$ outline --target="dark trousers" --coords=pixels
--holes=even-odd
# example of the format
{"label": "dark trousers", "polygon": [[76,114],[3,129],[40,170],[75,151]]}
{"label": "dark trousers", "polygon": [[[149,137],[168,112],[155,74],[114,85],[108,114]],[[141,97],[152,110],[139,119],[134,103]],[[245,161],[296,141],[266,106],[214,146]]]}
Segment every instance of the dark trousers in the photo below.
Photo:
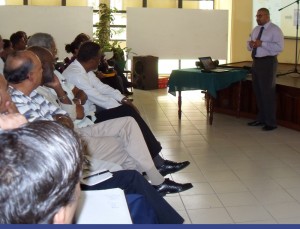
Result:
{"label": "dark trousers", "polygon": [[276,121],[276,75],[278,62],[276,56],[272,57],[258,58],[253,59],[252,72],[253,89],[255,94],[258,110],[257,120],[270,126],[277,126]]}
{"label": "dark trousers", "polygon": [[112,119],[129,116],[133,117],[135,119],[141,130],[148,148],[152,157],[153,158],[154,158],[158,155],[162,148],[160,144],[155,137],[149,127],[140,115],[131,107],[127,105],[122,105],[120,106],[115,108],[107,109],[97,109],[96,115],[96,119],[95,123],[97,123]]}
{"label": "dark trousers", "polygon": [[132,170],[123,170],[121,171],[113,172],[113,177],[105,181],[100,183],[93,186],[89,186],[81,184],[81,190],[100,190],[114,188],[121,188],[125,194],[139,194],[144,196],[148,203],[152,207],[156,214],[158,219],[158,223],[163,224],[179,224],[183,223],[183,219],[165,200],[149,183],[145,178],[136,171]]}
{"label": "dark trousers", "polygon": [[106,84],[115,89],[119,90],[122,94],[124,93],[124,89],[123,86],[120,81],[118,77],[119,76],[115,76],[111,77],[107,77],[100,79],[102,83]]}

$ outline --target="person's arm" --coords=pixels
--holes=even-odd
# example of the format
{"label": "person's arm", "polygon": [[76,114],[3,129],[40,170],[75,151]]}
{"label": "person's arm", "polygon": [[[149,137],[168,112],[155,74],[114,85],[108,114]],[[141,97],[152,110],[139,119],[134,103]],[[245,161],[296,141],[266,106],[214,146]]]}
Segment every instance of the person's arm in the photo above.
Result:
{"label": "person's arm", "polygon": [[255,38],[253,38],[254,30],[257,28],[255,28],[249,36],[248,40],[247,41],[247,49],[248,51],[252,51],[255,40]]}
{"label": "person's arm", "polygon": [[58,100],[61,108],[69,113],[73,120],[74,119],[82,119],[85,117],[84,110],[83,106],[81,105],[81,101],[77,103],[73,103],[70,99],[68,94],[63,89],[58,77],[54,74],[53,81],[49,83],[45,84],[45,86],[46,86],[53,89],[56,94]]}
{"label": "person's arm", "polygon": [[19,113],[19,112],[15,104],[11,101],[6,101],[4,105],[4,109],[6,113],[12,114],[15,113]]}
{"label": "person's arm", "polygon": [[284,36],[282,32],[279,27],[278,27],[274,25],[269,29],[272,29],[272,34],[268,35],[269,39],[263,40],[260,44],[261,47],[269,52],[274,52],[278,53],[282,51],[284,47]]}
{"label": "person's arm", "polygon": [[22,115],[19,113],[11,113],[9,114],[1,114],[0,117],[0,129],[5,130],[9,129],[13,129],[17,128],[26,123],[27,123],[27,119]]}
{"label": "person's arm", "polygon": [[121,103],[132,107],[139,115],[140,113],[138,109],[130,100],[125,97],[125,98],[122,99]]}
{"label": "person's arm", "polygon": [[53,89],[55,92],[58,98],[59,102],[60,102],[64,104],[72,104],[72,103],[67,94],[63,89],[59,80],[57,76],[54,73],[53,80],[53,81],[49,83],[45,84],[45,86],[46,86]]}
{"label": "person's arm", "polygon": [[75,128],[74,127],[74,124],[70,117],[69,117],[66,115],[61,114],[57,114],[52,116],[54,120],[67,127],[71,129]]}
{"label": "person's arm", "polygon": [[112,88],[107,85],[103,84],[95,75],[93,72],[90,72],[87,77],[87,73],[80,72],[76,72],[76,74],[72,72],[68,72],[68,74],[64,76],[67,78],[69,82],[73,84],[77,87],[82,90],[87,94],[88,98],[89,101],[101,107],[106,109],[113,108],[119,106],[121,101],[124,97],[119,91]]}
{"label": "person's arm", "polygon": [[72,90],[74,97],[73,101],[75,104],[79,104],[84,105],[86,102],[88,98],[85,92],[84,91],[79,89],[75,86]]}

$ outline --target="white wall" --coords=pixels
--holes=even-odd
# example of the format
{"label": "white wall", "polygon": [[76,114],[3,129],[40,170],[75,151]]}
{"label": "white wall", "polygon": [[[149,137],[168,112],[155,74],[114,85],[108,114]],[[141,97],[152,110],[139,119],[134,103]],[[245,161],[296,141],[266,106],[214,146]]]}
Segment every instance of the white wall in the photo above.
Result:
{"label": "white wall", "polygon": [[21,30],[26,32],[28,36],[29,36],[37,32],[43,32],[51,34],[54,38],[56,42],[58,50],[58,55],[60,59],[64,59],[65,57],[70,55],[65,52],[65,45],[73,41],[76,35],[83,32],[91,36],[93,35],[92,7],[48,6],[0,6],[0,33],[2,38],[9,39],[10,35],[15,32]]}
{"label": "white wall", "polygon": [[212,56],[213,59],[227,59],[228,31],[228,10],[209,10],[187,9],[162,9],[148,8],[127,8],[127,46],[139,55],[150,55],[157,56],[164,59],[196,59],[200,56]]}
{"label": "white wall", "polygon": [[[284,36],[289,37],[296,37],[296,22],[297,17],[296,10],[298,6],[295,1],[289,0],[253,0],[253,27],[257,25],[255,16],[259,8],[268,8],[270,12],[271,21],[276,24],[282,29]],[[300,16],[298,15],[299,27],[300,25]]]}

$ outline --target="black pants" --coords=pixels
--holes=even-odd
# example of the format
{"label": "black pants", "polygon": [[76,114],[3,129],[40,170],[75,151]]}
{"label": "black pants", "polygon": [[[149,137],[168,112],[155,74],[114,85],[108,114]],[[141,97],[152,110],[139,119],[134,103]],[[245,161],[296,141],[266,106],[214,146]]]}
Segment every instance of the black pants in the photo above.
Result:
{"label": "black pants", "polygon": [[125,194],[139,194],[144,196],[148,203],[154,210],[157,216],[159,224],[182,224],[184,220],[165,200],[149,183],[147,180],[136,171],[132,170],[123,170],[121,171],[113,172],[113,177],[107,180],[93,186],[89,186],[81,184],[81,190],[100,190],[114,188],[121,188]]}
{"label": "black pants", "polygon": [[252,75],[253,87],[256,99],[258,110],[257,120],[270,126],[276,126],[276,75],[278,62],[276,56],[268,56],[270,57],[258,58],[253,59],[252,71]]}
{"label": "black pants", "polygon": [[107,77],[100,79],[102,83],[106,84],[115,89],[119,90],[121,93],[122,94],[124,93],[124,89],[123,86],[120,81],[118,77],[119,76],[114,76],[112,77]]}
{"label": "black pants", "polygon": [[149,127],[140,115],[131,107],[127,105],[122,105],[120,106],[115,108],[107,109],[97,109],[96,115],[96,119],[95,123],[97,123],[112,119],[129,116],[133,117],[135,119],[141,130],[148,148],[150,152],[152,158],[154,158],[158,155],[162,148],[160,144],[155,137]]}

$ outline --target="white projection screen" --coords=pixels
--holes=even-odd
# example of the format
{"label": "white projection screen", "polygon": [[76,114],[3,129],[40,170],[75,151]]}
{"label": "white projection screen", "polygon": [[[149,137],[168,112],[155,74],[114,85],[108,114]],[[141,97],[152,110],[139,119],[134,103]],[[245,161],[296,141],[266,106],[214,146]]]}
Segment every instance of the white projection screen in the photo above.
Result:
{"label": "white projection screen", "polygon": [[65,52],[65,45],[73,41],[76,35],[82,32],[92,36],[93,32],[93,11],[92,7],[80,7],[58,6],[0,6],[0,33],[2,38],[9,39],[11,34],[20,30],[25,31],[29,36],[37,32],[43,32],[51,34],[55,39],[57,46],[59,59],[61,60],[70,55]]}
{"label": "white projection screen", "polygon": [[138,55],[152,55],[164,59],[196,59],[200,56],[210,56],[214,59],[227,59],[228,35],[228,10],[209,10],[187,9],[166,9],[144,8],[127,8],[127,45],[132,51]]}
{"label": "white projection screen", "polygon": [[253,27],[257,26],[256,19],[256,14],[258,9],[261,8],[268,8],[270,12],[271,21],[280,27],[285,37],[290,38],[296,37],[297,35],[296,26],[297,22],[297,18],[298,17],[298,26],[300,26],[300,19],[299,12],[297,16],[297,12],[298,4],[295,3],[298,1],[288,0],[253,0]]}

